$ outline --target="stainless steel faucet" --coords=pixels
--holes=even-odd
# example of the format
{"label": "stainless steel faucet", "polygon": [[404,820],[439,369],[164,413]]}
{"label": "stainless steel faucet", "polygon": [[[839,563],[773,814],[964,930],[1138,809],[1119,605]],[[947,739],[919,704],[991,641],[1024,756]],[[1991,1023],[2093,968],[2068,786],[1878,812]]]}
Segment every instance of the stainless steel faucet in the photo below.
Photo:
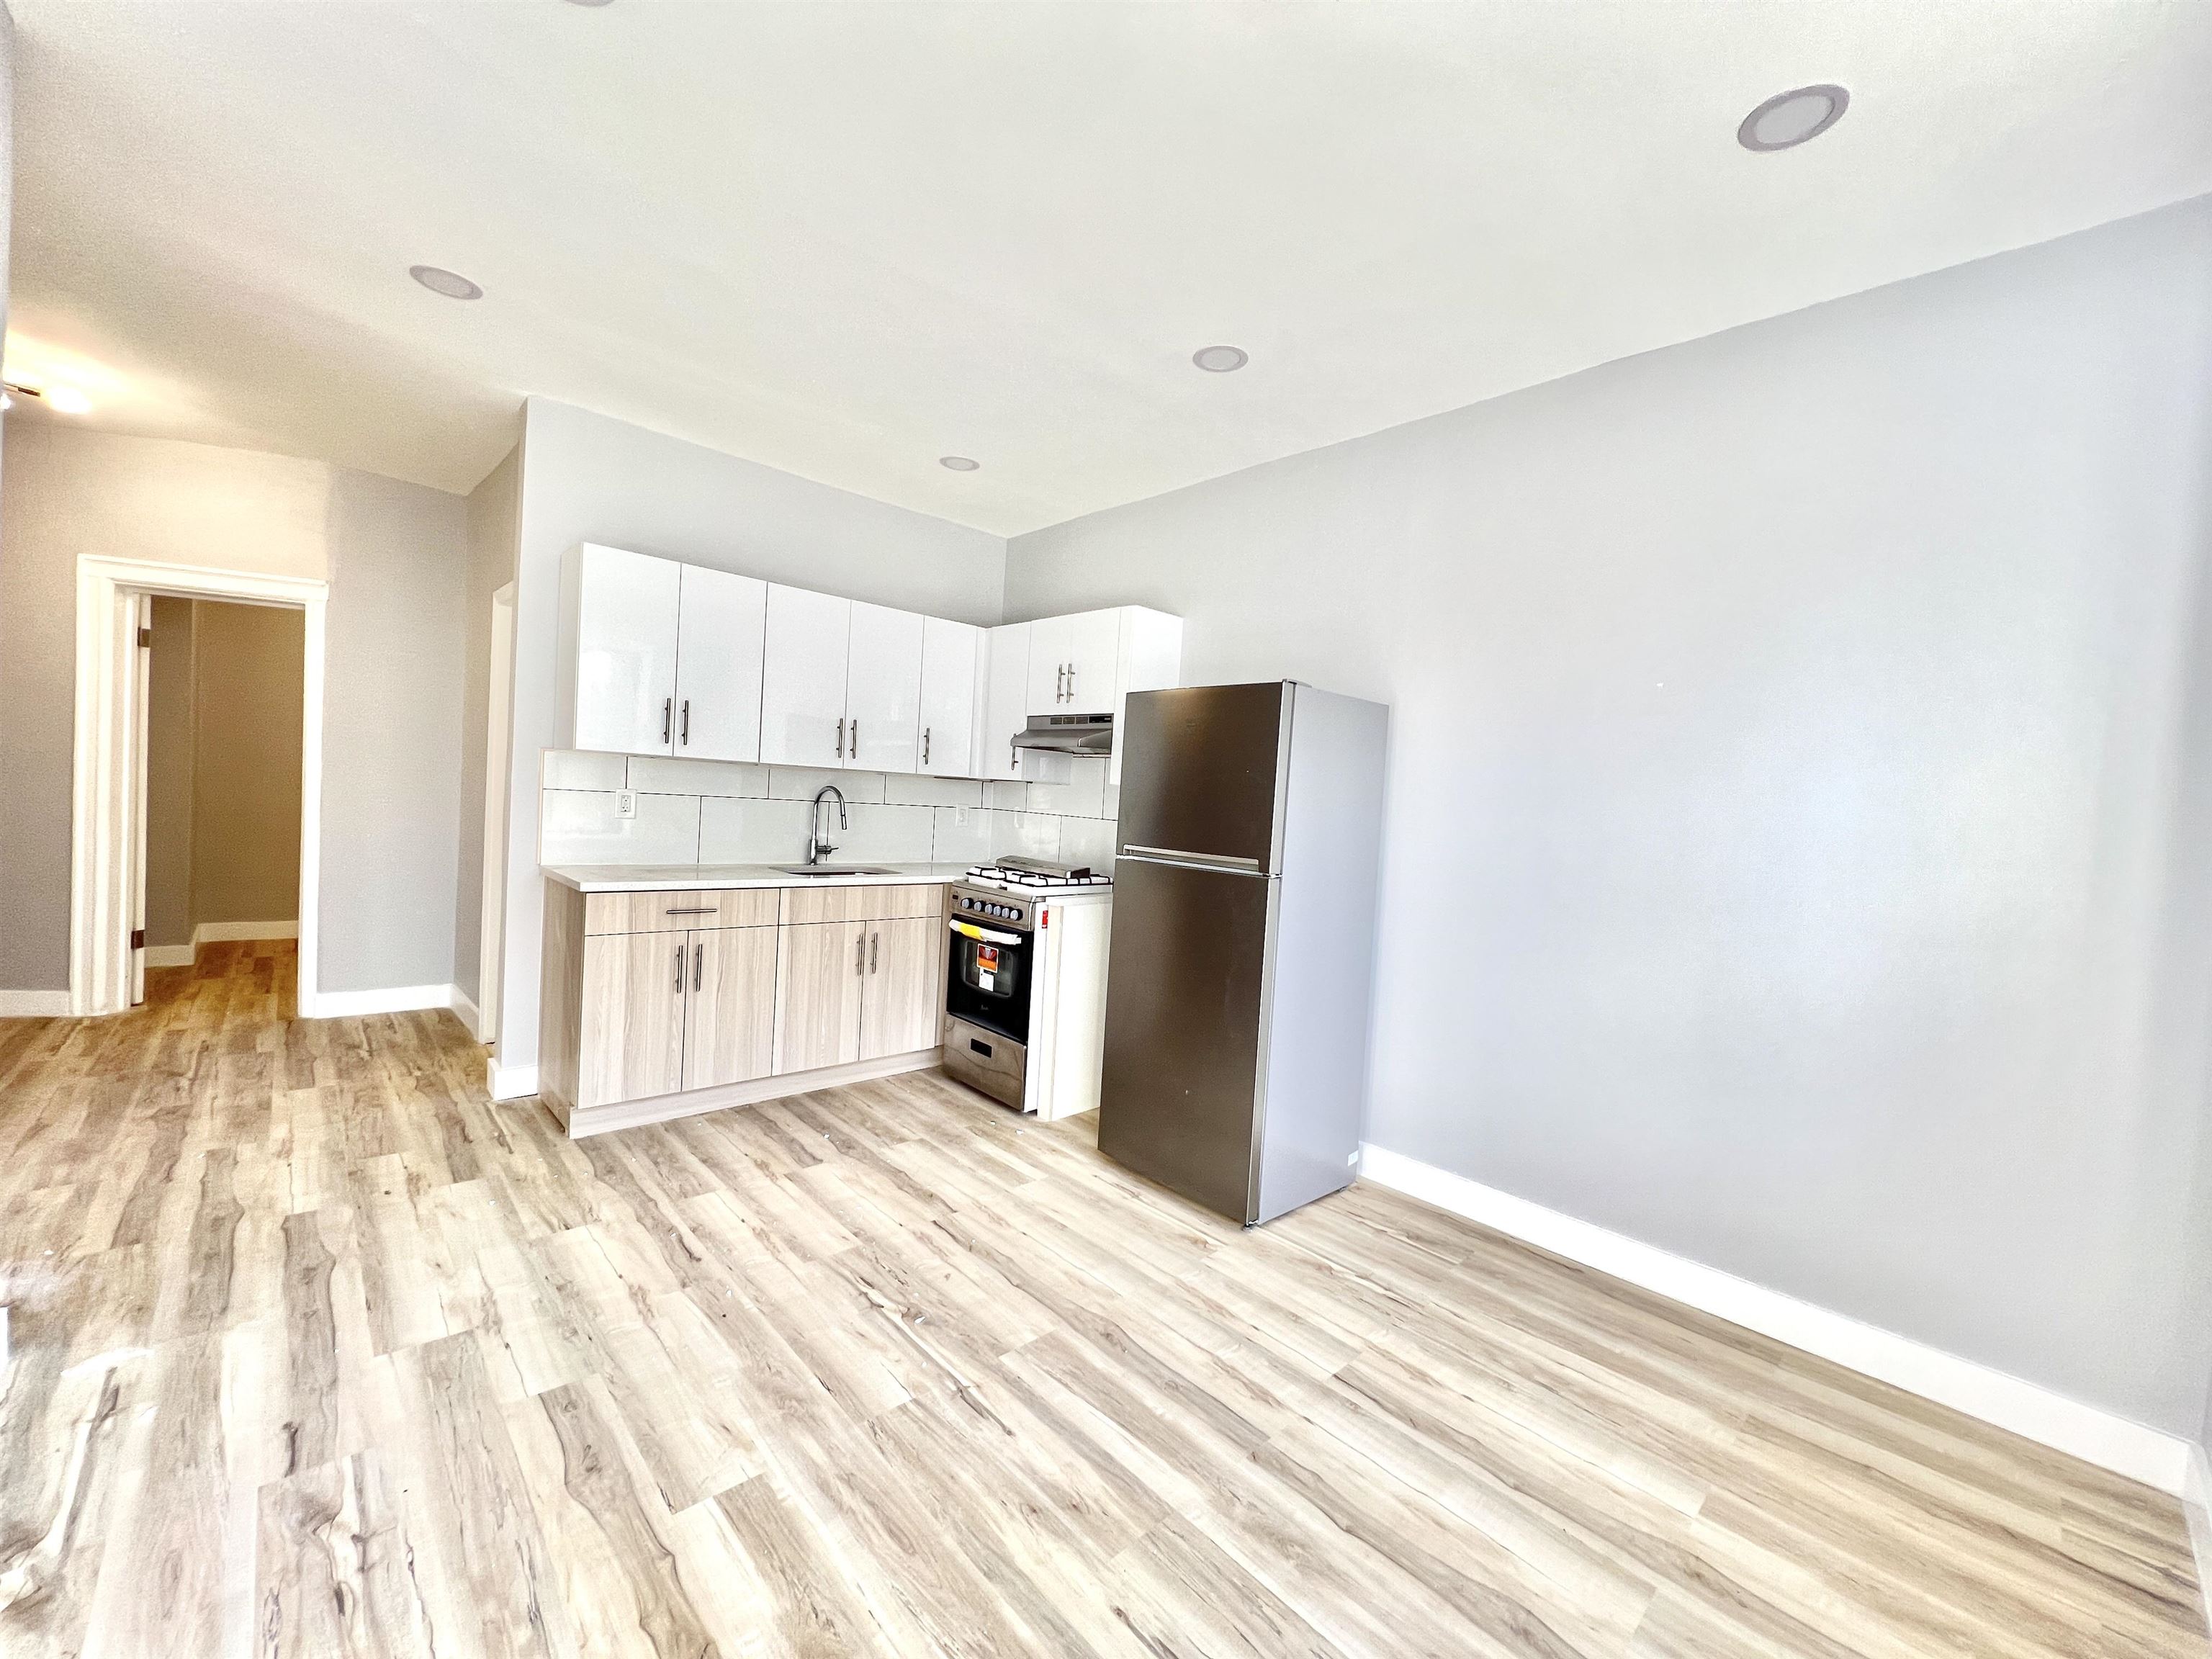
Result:
{"label": "stainless steel faucet", "polygon": [[848,828],[845,798],[836,785],[825,785],[817,792],[810,811],[809,846],[805,863],[810,866],[817,865],[837,848],[824,839],[822,833],[822,808],[825,797],[836,797],[840,831]]}

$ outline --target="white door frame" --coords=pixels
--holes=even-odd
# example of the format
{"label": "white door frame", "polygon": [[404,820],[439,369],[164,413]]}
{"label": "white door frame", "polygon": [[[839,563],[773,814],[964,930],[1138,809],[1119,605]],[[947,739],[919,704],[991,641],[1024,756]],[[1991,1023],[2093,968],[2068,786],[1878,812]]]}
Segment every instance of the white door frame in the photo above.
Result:
{"label": "white door frame", "polygon": [[487,706],[484,819],[477,980],[476,1036],[480,1043],[494,1043],[498,1038],[503,1001],[507,814],[511,761],[514,584],[511,581],[499,587],[493,598],[490,622]]}
{"label": "white door frame", "polygon": [[320,791],[327,583],[321,580],[85,555],[77,568],[70,1012],[80,1017],[125,1012],[131,1003],[138,796],[144,787],[137,653],[138,598],[150,594],[279,606],[303,611],[304,637],[299,886],[298,1014],[311,1018],[317,1012]]}

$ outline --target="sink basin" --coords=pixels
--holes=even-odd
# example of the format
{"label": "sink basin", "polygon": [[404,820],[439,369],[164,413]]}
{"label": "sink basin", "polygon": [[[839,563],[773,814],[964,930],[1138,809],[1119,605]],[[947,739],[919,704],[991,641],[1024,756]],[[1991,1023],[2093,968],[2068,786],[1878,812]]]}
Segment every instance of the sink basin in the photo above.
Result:
{"label": "sink basin", "polygon": [[775,866],[780,873],[802,877],[847,877],[859,875],[886,875],[897,873],[888,867],[854,866],[847,866],[817,865],[797,866]]}

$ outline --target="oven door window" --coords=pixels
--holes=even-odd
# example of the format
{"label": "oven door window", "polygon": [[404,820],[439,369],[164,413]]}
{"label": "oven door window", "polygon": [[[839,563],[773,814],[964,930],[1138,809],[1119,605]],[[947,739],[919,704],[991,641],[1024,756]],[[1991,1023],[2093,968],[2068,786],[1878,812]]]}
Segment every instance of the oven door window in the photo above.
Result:
{"label": "oven door window", "polygon": [[975,939],[956,932],[951,933],[947,981],[947,1012],[1021,1042],[1028,1041],[1030,943],[1025,937],[1013,944]]}

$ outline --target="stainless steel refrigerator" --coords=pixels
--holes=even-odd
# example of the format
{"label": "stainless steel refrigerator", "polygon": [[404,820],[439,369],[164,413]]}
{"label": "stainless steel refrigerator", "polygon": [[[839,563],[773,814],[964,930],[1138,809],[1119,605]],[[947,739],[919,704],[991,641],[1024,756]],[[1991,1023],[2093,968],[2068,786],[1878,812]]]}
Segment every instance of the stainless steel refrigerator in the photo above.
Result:
{"label": "stainless steel refrigerator", "polygon": [[1346,1186],[1353,1177],[1364,1114],[1388,709],[1290,681],[1131,693],[1117,737],[1121,773],[1098,1140],[1102,1151],[1132,1170],[1249,1226]]}

